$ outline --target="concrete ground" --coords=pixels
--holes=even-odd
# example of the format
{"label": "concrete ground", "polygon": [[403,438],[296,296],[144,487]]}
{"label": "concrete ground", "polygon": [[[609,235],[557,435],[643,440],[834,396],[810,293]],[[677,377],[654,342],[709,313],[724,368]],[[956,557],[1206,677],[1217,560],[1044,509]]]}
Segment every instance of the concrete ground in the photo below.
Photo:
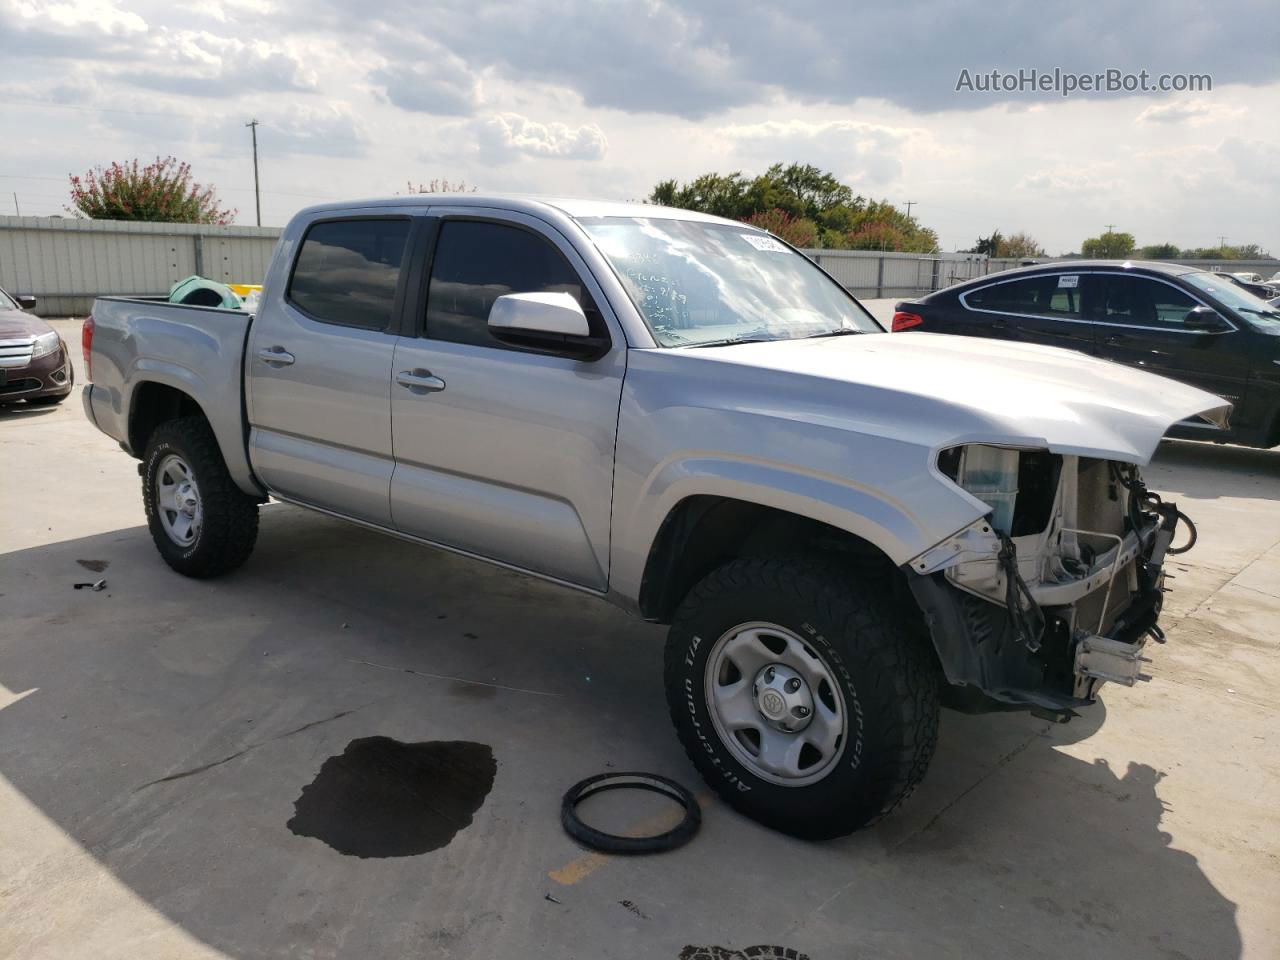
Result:
{"label": "concrete ground", "polygon": [[[1280,956],[1280,508],[1280,452],[1173,442],[1163,446],[1147,477],[1200,524],[1201,544],[1177,564],[1165,622],[1170,642],[1152,651],[1154,681],[1134,689],[1107,687],[1102,704],[1063,728],[1017,714],[979,717],[944,714],[937,756],[921,790],[879,826],[834,843],[805,844],[765,829],[706,798],[702,832],[678,852],[628,860],[584,853],[558,824],[560,795],[575,780],[611,768],[659,771],[706,792],[675,740],[664,706],[659,666],[663,632],[582,596],[277,504],[264,508],[258,549],[242,571],[213,582],[186,580],[164,567],[145,530],[135,464],[85,422],[76,396],[57,409],[0,412],[0,958],[87,958],[744,957],[754,945],[773,945],[824,958],[1272,958]],[[497,771],[470,824],[431,852],[385,858],[348,856],[296,828],[304,790],[354,741],[378,735],[406,742],[469,741],[491,749]],[[611,799],[594,813],[621,823],[654,819],[653,808],[618,808]],[[104,591],[73,590],[72,583],[101,578]]]}

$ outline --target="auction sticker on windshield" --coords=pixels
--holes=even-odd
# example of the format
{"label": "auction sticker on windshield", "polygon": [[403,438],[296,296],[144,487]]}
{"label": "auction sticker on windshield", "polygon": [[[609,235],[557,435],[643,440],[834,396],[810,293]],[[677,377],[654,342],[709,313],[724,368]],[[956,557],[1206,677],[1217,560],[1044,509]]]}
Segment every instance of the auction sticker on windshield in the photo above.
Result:
{"label": "auction sticker on windshield", "polygon": [[769,252],[788,252],[786,247],[781,243],[773,238],[768,236],[744,233],[740,236],[757,250]]}
{"label": "auction sticker on windshield", "polygon": [[1058,288],[1077,288],[1079,279],[1078,275],[1061,275],[1058,279]]}

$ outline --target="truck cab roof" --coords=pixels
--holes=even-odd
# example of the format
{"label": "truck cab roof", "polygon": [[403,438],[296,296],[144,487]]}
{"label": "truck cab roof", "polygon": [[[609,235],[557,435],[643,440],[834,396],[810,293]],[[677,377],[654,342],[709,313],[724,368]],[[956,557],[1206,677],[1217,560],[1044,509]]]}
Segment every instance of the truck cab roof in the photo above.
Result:
{"label": "truck cab roof", "polygon": [[613,201],[520,194],[486,193],[428,193],[357,200],[318,205],[306,208],[298,215],[309,217],[373,207],[437,206],[493,208],[536,215],[554,211],[574,219],[613,217],[668,219],[722,223],[750,229],[747,225],[731,220],[685,209],[625,201]]}

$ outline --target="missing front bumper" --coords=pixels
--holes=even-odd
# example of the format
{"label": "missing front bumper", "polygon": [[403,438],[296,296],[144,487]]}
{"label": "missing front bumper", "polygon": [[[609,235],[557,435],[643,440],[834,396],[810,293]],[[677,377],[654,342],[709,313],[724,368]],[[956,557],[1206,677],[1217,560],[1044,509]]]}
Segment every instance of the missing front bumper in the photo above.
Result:
{"label": "missing front bumper", "polygon": [[1089,634],[1077,642],[1075,657],[1075,672],[1077,676],[1132,686],[1139,681],[1149,681],[1152,677],[1142,672],[1142,664],[1152,662],[1141,654],[1143,642],[1128,642]]}

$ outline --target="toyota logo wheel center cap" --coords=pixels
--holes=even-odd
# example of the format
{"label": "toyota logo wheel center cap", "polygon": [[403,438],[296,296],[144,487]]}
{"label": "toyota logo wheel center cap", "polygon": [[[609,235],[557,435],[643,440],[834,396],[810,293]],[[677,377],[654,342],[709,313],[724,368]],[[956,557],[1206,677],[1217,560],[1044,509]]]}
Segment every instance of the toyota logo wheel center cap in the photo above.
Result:
{"label": "toyota logo wheel center cap", "polygon": [[770,726],[787,733],[795,733],[807,726],[812,718],[814,708],[813,695],[808,683],[797,671],[781,663],[774,663],[766,666],[759,671],[753,683],[753,691],[758,711]]}

